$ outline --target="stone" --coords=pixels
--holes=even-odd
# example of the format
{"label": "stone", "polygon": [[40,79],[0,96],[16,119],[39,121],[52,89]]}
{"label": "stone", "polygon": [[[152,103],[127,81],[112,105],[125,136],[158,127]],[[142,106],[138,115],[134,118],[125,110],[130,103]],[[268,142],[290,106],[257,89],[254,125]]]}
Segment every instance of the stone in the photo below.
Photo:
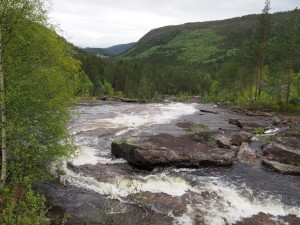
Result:
{"label": "stone", "polygon": [[243,127],[245,124],[245,122],[238,119],[229,119],[229,124],[237,125],[238,127],[243,128]]}
{"label": "stone", "polygon": [[149,137],[145,137],[141,139],[127,138],[116,139],[111,145],[111,151],[114,156],[123,158],[129,163],[138,167],[146,169],[152,169],[156,167],[164,166],[187,167],[214,166],[228,166],[232,165],[236,157],[236,152],[229,149],[210,147],[202,143],[191,140],[184,136],[180,137],[176,137],[168,134],[161,134]]}
{"label": "stone", "polygon": [[217,114],[219,113],[217,111],[205,110],[200,110],[200,112],[204,113],[208,113]]}
{"label": "stone", "polygon": [[231,140],[232,144],[235,145],[239,146],[244,142],[249,141],[253,136],[253,134],[248,132],[242,131],[241,132],[235,133],[232,135]]}
{"label": "stone", "polygon": [[239,147],[235,146],[236,145],[232,145],[230,149],[236,152],[238,152],[239,151]]}
{"label": "stone", "polygon": [[298,166],[294,166],[281,163],[276,161],[272,161],[264,159],[262,160],[262,164],[274,170],[283,174],[294,175],[300,175],[300,167]]}
{"label": "stone", "polygon": [[230,149],[231,145],[231,140],[228,138],[224,136],[221,137],[216,139],[216,141],[219,147],[224,148]]}
{"label": "stone", "polygon": [[295,163],[300,165],[300,149],[293,149],[277,143],[273,142],[271,142],[263,147],[263,155],[267,157],[268,159],[278,161],[282,163],[286,163],[288,164]]}
{"label": "stone", "polygon": [[277,126],[281,124],[281,120],[277,117],[275,115],[272,119],[272,124],[275,126]]}
{"label": "stone", "polygon": [[255,162],[257,157],[255,151],[250,148],[248,143],[247,142],[243,142],[240,147],[240,149],[237,155],[237,157],[240,162],[249,163],[253,163]]}

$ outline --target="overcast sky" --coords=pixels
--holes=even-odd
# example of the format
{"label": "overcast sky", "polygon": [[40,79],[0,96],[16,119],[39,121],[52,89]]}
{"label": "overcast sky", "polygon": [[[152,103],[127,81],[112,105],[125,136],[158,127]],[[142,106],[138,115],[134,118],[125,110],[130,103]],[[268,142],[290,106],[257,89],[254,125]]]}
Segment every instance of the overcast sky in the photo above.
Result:
{"label": "overcast sky", "polygon": [[[63,35],[72,43],[80,47],[108,47],[113,45],[139,41],[138,40],[144,35],[152,29],[168,25],[173,25],[191,22],[196,22],[223,19],[235,17],[250,14],[260,13],[263,9],[265,0],[52,0],[52,9],[50,12],[50,18],[54,23],[59,24],[60,28],[64,31]],[[297,7],[300,8],[300,0],[271,0],[271,12],[291,10]]]}

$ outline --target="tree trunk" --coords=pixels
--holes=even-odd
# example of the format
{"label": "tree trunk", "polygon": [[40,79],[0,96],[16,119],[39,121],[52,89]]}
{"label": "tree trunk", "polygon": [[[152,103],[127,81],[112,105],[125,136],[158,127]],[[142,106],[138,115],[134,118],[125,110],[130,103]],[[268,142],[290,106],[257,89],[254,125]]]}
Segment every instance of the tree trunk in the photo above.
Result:
{"label": "tree trunk", "polygon": [[293,60],[291,56],[289,59],[289,62],[287,76],[287,86],[286,101],[286,106],[288,106],[289,102],[289,101],[291,86],[292,78],[291,80],[292,66]]}
{"label": "tree trunk", "polygon": [[0,94],[1,108],[0,106],[1,112],[1,142],[2,156],[1,173],[0,184],[0,188],[1,188],[5,185],[7,174],[7,155],[6,136],[6,118],[5,99],[5,84],[4,80],[3,61],[3,52],[1,26],[0,28]]}

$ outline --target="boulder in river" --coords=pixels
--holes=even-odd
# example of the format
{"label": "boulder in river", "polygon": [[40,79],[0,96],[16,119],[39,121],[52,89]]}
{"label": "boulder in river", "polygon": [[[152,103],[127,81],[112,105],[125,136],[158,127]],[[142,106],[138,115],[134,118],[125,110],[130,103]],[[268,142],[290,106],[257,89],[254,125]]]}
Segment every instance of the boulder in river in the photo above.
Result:
{"label": "boulder in river", "polygon": [[263,155],[267,157],[268,159],[278,161],[282,163],[286,163],[291,164],[291,163],[298,164],[300,165],[300,149],[292,149],[280,144],[273,142],[271,142],[263,147]]}
{"label": "boulder in river", "polygon": [[249,163],[253,163],[255,162],[257,157],[256,158],[256,153],[250,148],[248,143],[247,142],[243,142],[240,147],[240,151],[238,152],[237,157],[240,162]]}
{"label": "boulder in river", "polygon": [[249,140],[253,137],[253,134],[248,132],[242,131],[241,132],[235,133],[232,135],[231,140],[233,145],[235,145],[239,146],[244,142],[248,141]]}
{"label": "boulder in river", "polygon": [[136,166],[147,169],[152,169],[159,166],[193,167],[207,166],[211,165],[216,166],[228,166],[232,165],[236,156],[236,152],[232,150],[228,149],[208,147],[207,145],[191,140],[186,137],[177,137],[167,134],[160,134],[155,136],[140,138],[123,138],[115,140],[111,145],[112,154],[118,157],[120,157],[126,160],[130,163]]}
{"label": "boulder in river", "polygon": [[300,168],[299,166],[295,166],[289,165],[274,161],[272,161],[264,159],[263,161],[262,159],[262,164],[268,167],[273,169],[274,170],[283,174],[296,175],[300,175]]}

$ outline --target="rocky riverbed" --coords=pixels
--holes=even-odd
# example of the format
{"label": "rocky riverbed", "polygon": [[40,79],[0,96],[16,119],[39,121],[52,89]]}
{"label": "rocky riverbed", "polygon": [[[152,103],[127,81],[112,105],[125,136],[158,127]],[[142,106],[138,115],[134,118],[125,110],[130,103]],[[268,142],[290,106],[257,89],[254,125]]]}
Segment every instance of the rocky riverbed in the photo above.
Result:
{"label": "rocky riverbed", "polygon": [[39,184],[36,188],[45,194],[53,208],[52,213],[60,218],[66,212],[69,216],[68,224],[143,224],[300,224],[300,180],[299,176],[300,160],[300,117],[275,116],[270,114],[257,114],[253,112],[241,112],[217,106],[213,104],[183,103],[144,104],[116,102],[95,101],[94,103],[80,104],[78,115],[70,125],[70,130],[75,136],[76,142],[80,148],[77,158],[64,164],[63,172],[55,182]]}

